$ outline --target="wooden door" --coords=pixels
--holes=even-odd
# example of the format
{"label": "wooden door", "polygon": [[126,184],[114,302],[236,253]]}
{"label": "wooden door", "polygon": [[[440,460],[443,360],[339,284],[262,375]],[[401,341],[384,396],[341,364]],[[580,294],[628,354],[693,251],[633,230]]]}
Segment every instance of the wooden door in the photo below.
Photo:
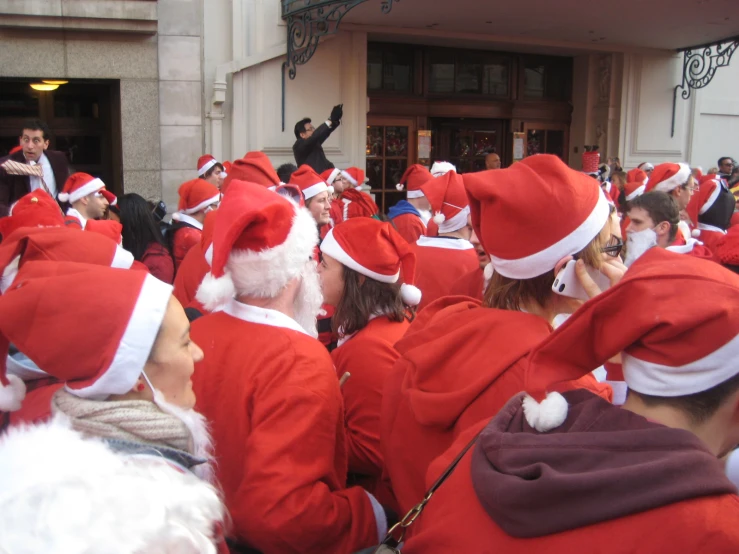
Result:
{"label": "wooden door", "polygon": [[405,198],[405,192],[398,191],[396,186],[408,166],[414,163],[416,159],[417,139],[416,123],[414,118],[402,118],[371,116],[368,119],[366,139],[366,175],[375,201],[383,212],[387,213],[388,209],[400,200]]}
{"label": "wooden door", "polygon": [[565,163],[569,163],[569,125],[561,123],[546,122],[526,121],[523,125],[523,130],[525,134],[525,139],[524,143],[526,156],[543,153],[558,155]]}
{"label": "wooden door", "polygon": [[505,160],[506,145],[505,140],[505,121],[493,119],[468,119],[456,118],[454,119],[431,119],[433,149],[432,154],[433,161],[447,161],[455,165],[459,173],[464,173],[480,171],[485,169],[485,156],[491,153],[500,154],[501,160]]}

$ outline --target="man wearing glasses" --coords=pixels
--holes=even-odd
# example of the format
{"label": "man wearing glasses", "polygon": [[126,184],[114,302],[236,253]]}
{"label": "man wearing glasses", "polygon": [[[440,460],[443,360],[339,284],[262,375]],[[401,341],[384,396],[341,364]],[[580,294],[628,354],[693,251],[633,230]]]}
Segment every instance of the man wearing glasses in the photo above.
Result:
{"label": "man wearing glasses", "polygon": [[731,175],[733,169],[736,164],[732,157],[721,157],[718,161],[719,176],[724,179],[728,181]]}
{"label": "man wearing glasses", "polygon": [[50,132],[46,123],[40,120],[29,120],[24,123],[19,139],[20,150],[6,157],[0,158],[0,166],[9,161],[29,166],[25,168],[21,167],[21,171],[0,167],[0,203],[9,206],[26,194],[40,188],[46,190],[55,198],[69,175],[69,169],[66,157],[63,152],[49,150],[50,138]]}

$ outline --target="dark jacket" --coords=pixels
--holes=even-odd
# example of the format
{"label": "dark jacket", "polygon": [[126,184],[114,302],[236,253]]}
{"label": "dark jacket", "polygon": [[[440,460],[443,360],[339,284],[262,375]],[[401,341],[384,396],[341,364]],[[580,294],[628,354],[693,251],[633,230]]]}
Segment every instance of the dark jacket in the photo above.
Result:
{"label": "dark jacket", "polygon": [[[9,175],[0,167],[0,204],[10,205],[26,194],[30,192],[30,178],[26,176]],[[57,192],[61,191],[69,174],[69,169],[67,159],[63,152],[50,150],[46,150],[45,154],[50,164],[55,177]],[[12,155],[0,158],[0,165],[9,159],[21,163],[26,163],[22,150]]]}
{"label": "dark jacket", "polygon": [[322,145],[330,135],[340,124],[335,122],[330,128],[325,122],[318,126],[310,137],[306,139],[298,138],[293,147],[294,156],[298,167],[304,164],[308,165],[319,174],[328,169],[334,168],[334,165],[327,159],[323,150]]}

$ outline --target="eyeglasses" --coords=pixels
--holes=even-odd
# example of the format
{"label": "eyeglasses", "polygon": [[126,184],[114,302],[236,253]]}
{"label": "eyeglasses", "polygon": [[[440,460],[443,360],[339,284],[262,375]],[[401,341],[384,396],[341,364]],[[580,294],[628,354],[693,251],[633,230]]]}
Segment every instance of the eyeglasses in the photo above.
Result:
{"label": "eyeglasses", "polygon": [[618,257],[623,249],[623,241],[618,237],[612,235],[606,244],[606,246],[600,249],[601,253],[604,253],[611,257]]}

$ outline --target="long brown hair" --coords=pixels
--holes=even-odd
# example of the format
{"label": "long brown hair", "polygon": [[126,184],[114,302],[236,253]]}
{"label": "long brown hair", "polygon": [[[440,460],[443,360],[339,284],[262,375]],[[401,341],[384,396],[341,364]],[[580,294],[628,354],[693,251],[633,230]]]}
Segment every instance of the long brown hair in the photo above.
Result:
{"label": "long brown hair", "polygon": [[[553,268],[541,275],[528,279],[512,279],[495,272],[492,277],[484,295],[483,306],[507,310],[519,310],[525,305],[533,301],[540,306],[544,307],[553,293],[551,289],[555,279],[555,273]],[[576,256],[588,265],[599,269],[602,263],[601,249],[610,236],[610,217],[602,229]]]}
{"label": "long brown hair", "polygon": [[400,292],[401,283],[383,283],[364,276],[346,266],[343,266],[344,291],[332,318],[332,327],[334,332],[349,335],[363,329],[369,322],[371,315],[380,313],[386,315],[391,321],[400,322],[407,318],[411,322],[415,316],[415,309],[404,304]]}

